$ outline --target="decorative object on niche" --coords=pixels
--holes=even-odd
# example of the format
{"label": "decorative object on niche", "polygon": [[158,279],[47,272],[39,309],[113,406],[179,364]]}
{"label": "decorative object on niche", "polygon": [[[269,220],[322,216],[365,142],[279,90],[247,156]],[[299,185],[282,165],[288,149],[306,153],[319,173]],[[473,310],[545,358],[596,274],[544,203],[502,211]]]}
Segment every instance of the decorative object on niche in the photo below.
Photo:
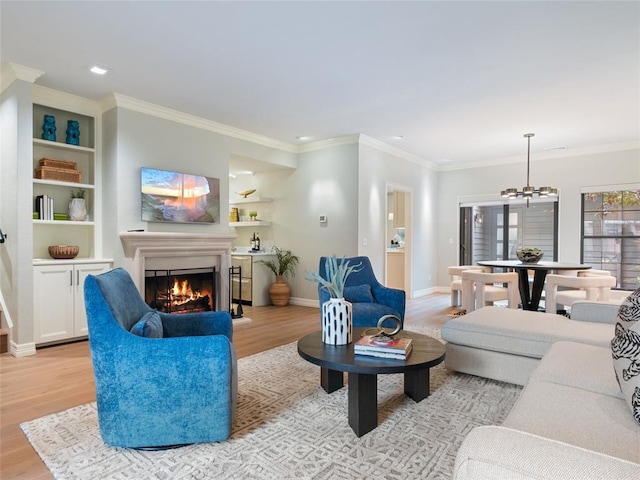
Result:
{"label": "decorative object on niche", "polygon": [[42,135],[42,139],[50,141],[56,141],[56,132],[57,128],[55,124],[55,117],[52,115],[48,115],[44,114],[44,122],[42,127],[43,131]]}
{"label": "decorative object on niche", "polygon": [[68,214],[69,220],[76,221],[85,221],[87,217],[87,212],[85,198],[84,199],[85,192],[82,188],[78,190],[71,190],[71,200],[68,207]]}
{"label": "decorative object on niche", "polygon": [[241,192],[235,192],[239,195],[246,199],[247,197],[256,191],[255,189],[251,189]]}
{"label": "decorative object on niche", "polygon": [[362,269],[362,264],[354,265],[349,265],[349,261],[344,256],[339,262],[335,254],[334,255],[327,258],[325,266],[325,279],[316,272],[306,272],[309,276],[307,280],[319,283],[321,287],[327,289],[331,297],[328,301],[323,303],[321,307],[322,331],[322,342],[333,345],[344,345],[352,342],[352,304],[344,299],[344,289],[346,280],[351,273]]}
{"label": "decorative object on niche", "polygon": [[257,211],[249,211],[249,216],[251,221],[256,221],[257,219]]}
{"label": "decorative object on niche", "polygon": [[54,246],[48,246],[48,252],[51,257],[55,259],[72,259],[76,257],[79,253],[79,246],[61,245]]}
{"label": "decorative object on niche", "polygon": [[237,207],[232,207],[230,210],[229,218],[229,222],[239,222],[239,211]]}
{"label": "decorative object on niche", "polygon": [[220,223],[220,179],[209,177],[143,167],[141,171],[141,204],[142,220],[152,222],[193,223]]}
{"label": "decorative object on niche", "polygon": [[516,253],[517,258],[523,263],[534,264],[541,260],[543,256],[544,252],[537,248],[523,248],[517,250]]}
{"label": "decorative object on niche", "polygon": [[68,120],[67,124],[66,137],[66,143],[73,145],[79,145],[80,143],[79,139],[80,135],[79,122],[75,120]]}
{"label": "decorative object on niche", "polygon": [[264,265],[272,271],[276,277],[276,282],[271,285],[269,289],[269,294],[273,305],[278,306],[285,306],[289,304],[290,290],[290,286],[284,281],[287,275],[295,276],[295,271],[300,258],[292,254],[291,250],[287,250],[274,246],[272,250],[276,258],[273,260],[260,260],[257,262]]}
{"label": "decorative object on niche", "polygon": [[501,196],[505,198],[513,199],[520,197],[527,199],[527,207],[529,204],[529,199],[536,195],[540,197],[557,196],[558,192],[557,188],[549,187],[547,186],[537,189],[529,184],[530,176],[530,138],[536,135],[533,133],[528,133],[523,135],[527,140],[528,149],[527,150],[527,182],[525,187],[520,191],[516,188],[508,188],[501,191]]}

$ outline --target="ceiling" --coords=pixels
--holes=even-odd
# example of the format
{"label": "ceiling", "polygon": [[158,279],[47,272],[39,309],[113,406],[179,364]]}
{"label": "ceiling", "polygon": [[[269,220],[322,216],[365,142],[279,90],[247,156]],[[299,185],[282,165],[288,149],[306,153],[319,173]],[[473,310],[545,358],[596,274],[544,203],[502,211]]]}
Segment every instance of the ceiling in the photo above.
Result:
{"label": "ceiling", "polygon": [[[635,1],[504,2],[462,1],[257,2],[179,1],[38,2],[1,0],[0,5],[0,61],[19,64],[45,72],[35,83],[95,100],[117,93],[293,144],[301,144],[360,132],[441,166],[453,166],[526,155],[525,132],[536,132],[531,148],[532,158],[555,147],[565,147],[567,152],[603,145],[640,142],[640,3]],[[87,71],[95,63],[111,70],[102,78]]]}

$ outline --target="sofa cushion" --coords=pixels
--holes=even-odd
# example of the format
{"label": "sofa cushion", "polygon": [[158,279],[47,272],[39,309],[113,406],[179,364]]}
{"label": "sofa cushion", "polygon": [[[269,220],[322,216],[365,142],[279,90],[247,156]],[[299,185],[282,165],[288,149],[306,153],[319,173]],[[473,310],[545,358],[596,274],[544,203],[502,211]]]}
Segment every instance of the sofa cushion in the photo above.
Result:
{"label": "sofa cushion", "polygon": [[636,463],[640,462],[640,426],[635,423],[623,399],[582,389],[544,381],[530,381],[525,388],[503,425],[507,427],[527,432],[628,460]]}
{"label": "sofa cushion", "polygon": [[621,304],[615,329],[616,335],[611,343],[614,368],[619,385],[636,422],[640,424],[640,320],[640,288],[634,292]]}
{"label": "sofa cushion", "polygon": [[160,315],[156,310],[152,310],[144,315],[131,329],[130,332],[141,337],[156,338],[163,338],[163,327]]}
{"label": "sofa cushion", "polygon": [[354,303],[354,302],[361,303],[374,303],[374,299],[372,293],[371,286],[368,284],[362,284],[364,285],[348,286],[344,288],[344,297],[346,301]]}
{"label": "sofa cushion", "polygon": [[609,348],[572,342],[560,341],[554,344],[544,356],[529,378],[530,381],[546,381],[583,389],[623,399],[610,359],[611,352]]}
{"label": "sofa cushion", "polygon": [[556,341],[565,340],[605,347],[609,347],[610,342],[614,335],[614,325],[571,320],[561,315],[488,306],[481,308],[461,317],[451,319],[443,326],[441,331],[443,340],[457,344],[482,349],[537,358],[541,358]]}

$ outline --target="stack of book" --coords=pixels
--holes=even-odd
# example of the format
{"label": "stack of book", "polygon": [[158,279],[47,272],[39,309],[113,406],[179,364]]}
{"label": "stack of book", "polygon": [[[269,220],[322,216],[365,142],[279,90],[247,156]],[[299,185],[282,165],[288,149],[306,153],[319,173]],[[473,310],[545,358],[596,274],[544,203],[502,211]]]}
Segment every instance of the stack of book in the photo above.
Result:
{"label": "stack of book", "polygon": [[368,335],[362,337],[354,343],[354,353],[357,355],[363,355],[375,357],[405,360],[410,354],[412,347],[412,340],[409,338],[394,338],[376,335]]}
{"label": "stack of book", "polygon": [[53,202],[53,198],[46,195],[37,195],[35,201],[34,208],[38,215],[37,219],[46,220],[54,220]]}

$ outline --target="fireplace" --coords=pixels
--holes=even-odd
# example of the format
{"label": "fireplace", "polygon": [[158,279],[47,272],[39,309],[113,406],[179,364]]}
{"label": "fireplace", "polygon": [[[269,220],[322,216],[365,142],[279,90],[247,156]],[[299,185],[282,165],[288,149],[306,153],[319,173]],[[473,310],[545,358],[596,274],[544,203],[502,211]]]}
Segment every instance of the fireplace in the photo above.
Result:
{"label": "fireplace", "polygon": [[124,249],[125,268],[129,271],[141,295],[146,299],[146,281],[147,271],[190,271],[202,268],[215,268],[215,287],[212,309],[225,311],[229,311],[229,277],[228,272],[231,265],[231,245],[236,236],[228,234],[202,234],[167,232],[121,232],[120,236]]}
{"label": "fireplace", "polygon": [[214,266],[209,268],[145,270],[145,300],[148,305],[162,312],[178,314],[185,313],[203,312],[216,310],[216,298],[218,297],[216,287],[216,270]]}

